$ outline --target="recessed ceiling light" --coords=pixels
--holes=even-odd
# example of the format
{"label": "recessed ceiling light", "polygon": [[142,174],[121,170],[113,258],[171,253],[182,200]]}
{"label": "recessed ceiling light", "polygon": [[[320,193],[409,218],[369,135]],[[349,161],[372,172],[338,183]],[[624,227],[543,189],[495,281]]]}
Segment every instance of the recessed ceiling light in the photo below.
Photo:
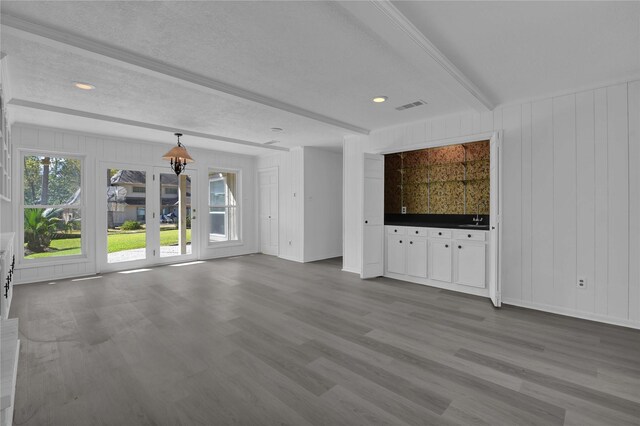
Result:
{"label": "recessed ceiling light", "polygon": [[380,103],[384,102],[389,98],[386,96],[377,96],[372,99],[372,101],[376,103]]}
{"label": "recessed ceiling light", "polygon": [[88,83],[80,82],[75,82],[74,85],[77,88],[83,90],[91,90],[95,89],[95,86]]}
{"label": "recessed ceiling light", "polygon": [[283,131],[283,129],[278,127],[273,127],[270,129],[273,133],[274,132],[278,133]]}

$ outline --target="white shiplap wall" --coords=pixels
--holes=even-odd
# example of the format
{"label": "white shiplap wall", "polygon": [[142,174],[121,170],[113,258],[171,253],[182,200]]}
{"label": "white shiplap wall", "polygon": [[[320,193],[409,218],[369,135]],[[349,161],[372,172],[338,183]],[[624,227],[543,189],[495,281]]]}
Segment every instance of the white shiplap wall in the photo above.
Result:
{"label": "white shiplap wall", "polygon": [[304,153],[302,148],[294,148],[287,152],[283,152],[259,157],[257,161],[257,170],[273,167],[278,167],[279,197],[279,257],[303,263],[304,235],[304,171],[303,167],[304,161]]}
{"label": "white shiplap wall", "polygon": [[342,231],[340,221],[342,213],[342,166],[340,153],[312,147],[297,147],[289,151],[258,157],[258,170],[277,167],[279,171],[279,257],[298,262],[309,262],[342,255]]}
{"label": "white shiplap wall", "polygon": [[[640,154],[640,80],[623,84],[501,108],[489,113],[468,113],[376,131],[369,136],[347,137],[344,143],[344,270],[360,272],[362,199],[362,153],[390,150],[453,138],[470,136],[503,129],[504,164],[503,275],[503,299],[507,303],[640,328]],[[587,278],[587,289],[577,289],[577,277]]]}
{"label": "white shiplap wall", "polygon": [[[86,182],[87,191],[85,217],[82,223],[88,231],[86,244],[87,259],[65,264],[36,266],[17,265],[15,283],[33,282],[97,273],[95,240],[97,232],[103,232],[103,227],[96,225],[96,194],[103,194],[105,190],[101,183],[96,183],[96,170],[100,162],[107,161],[137,165],[168,167],[161,157],[169,149],[170,145],[100,136],[76,132],[16,124],[11,128],[14,145],[14,170],[18,171],[18,149],[32,149],[85,156]],[[242,202],[240,206],[242,218],[241,227],[242,242],[238,245],[222,247],[210,247],[207,243],[208,238],[206,226],[200,226],[201,238],[200,258],[205,259],[253,253],[257,251],[256,180],[256,157],[209,150],[190,148],[190,152],[196,162],[191,168],[197,170],[197,180],[198,196],[196,202],[200,212],[208,212],[207,177],[209,168],[237,169],[241,171],[242,186],[241,191]],[[13,204],[18,202],[20,179],[15,178]],[[17,221],[9,220],[10,226],[15,229]]]}
{"label": "white shiplap wall", "polygon": [[342,153],[330,151],[314,147],[304,147],[304,248],[303,257],[305,262],[309,262],[342,256],[342,168]]}

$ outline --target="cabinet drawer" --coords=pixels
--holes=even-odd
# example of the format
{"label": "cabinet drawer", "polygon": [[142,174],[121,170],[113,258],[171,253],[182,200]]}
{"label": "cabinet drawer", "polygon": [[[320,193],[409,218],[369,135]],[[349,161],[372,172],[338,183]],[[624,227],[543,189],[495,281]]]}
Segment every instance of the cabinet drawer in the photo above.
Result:
{"label": "cabinet drawer", "polygon": [[450,239],[452,235],[452,231],[447,229],[430,229],[428,232],[428,236],[431,238],[448,238]]}
{"label": "cabinet drawer", "polygon": [[398,226],[387,226],[387,232],[388,234],[397,235],[405,235],[406,233],[406,227]]}
{"label": "cabinet drawer", "polygon": [[485,241],[486,233],[482,231],[472,231],[462,230],[464,231],[458,230],[460,231],[455,231],[454,236],[455,240],[460,240],[481,241]]}
{"label": "cabinet drawer", "polygon": [[406,229],[408,237],[409,236],[422,237],[426,237],[427,235],[427,229],[422,227],[407,227]]}

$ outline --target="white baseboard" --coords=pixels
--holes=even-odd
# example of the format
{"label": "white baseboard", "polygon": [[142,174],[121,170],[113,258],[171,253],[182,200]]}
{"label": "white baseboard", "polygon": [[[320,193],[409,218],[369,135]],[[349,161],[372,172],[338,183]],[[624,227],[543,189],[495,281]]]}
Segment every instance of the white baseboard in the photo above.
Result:
{"label": "white baseboard", "polygon": [[482,287],[475,287],[445,282],[423,278],[412,277],[407,275],[403,275],[387,272],[386,272],[384,276],[385,277],[427,286],[447,290],[489,298],[489,292],[488,288]]}
{"label": "white baseboard", "polygon": [[314,262],[322,260],[335,258],[338,257],[342,257],[342,254],[329,253],[329,254],[320,255],[308,258],[305,258],[304,261],[305,263]]}
{"label": "white baseboard", "polygon": [[304,262],[300,259],[295,258],[288,256],[283,255],[279,255],[278,257],[285,260],[301,263],[303,263]]}
{"label": "white baseboard", "polygon": [[513,299],[505,299],[502,300],[503,304],[516,306],[536,310],[572,317],[587,320],[636,329],[640,329],[640,322],[612,317],[588,312],[574,310],[572,309],[531,302]]}
{"label": "white baseboard", "polygon": [[80,274],[57,274],[59,275],[54,274],[49,276],[43,280],[34,281],[16,280],[13,284],[14,286],[30,284],[38,283],[51,282],[61,280],[80,278],[87,277],[100,274],[94,271],[92,272],[88,272]]}
{"label": "white baseboard", "polygon": [[14,285],[19,285],[48,282],[88,277],[92,276],[125,271],[129,269],[154,268],[171,265],[172,264],[195,261],[203,261],[248,255],[257,253],[254,251],[249,251],[236,254],[211,255],[189,260],[179,259],[175,259],[175,262],[166,262],[142,266],[134,268],[132,267],[120,269],[104,271],[90,271],[80,274],[55,274],[48,276],[45,280],[32,281],[18,280],[14,281]]}
{"label": "white baseboard", "polygon": [[342,271],[356,274],[360,275],[361,271],[353,268],[344,268],[343,266]]}

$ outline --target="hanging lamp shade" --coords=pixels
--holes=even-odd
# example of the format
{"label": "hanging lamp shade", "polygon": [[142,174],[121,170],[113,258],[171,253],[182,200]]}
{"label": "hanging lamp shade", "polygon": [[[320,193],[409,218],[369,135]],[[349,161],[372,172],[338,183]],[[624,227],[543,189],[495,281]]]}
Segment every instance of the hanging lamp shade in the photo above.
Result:
{"label": "hanging lamp shade", "polygon": [[167,152],[162,158],[165,160],[170,161],[170,166],[173,171],[178,175],[186,168],[187,163],[192,163],[195,161],[189,154],[184,146],[180,142],[181,133],[175,133],[178,139],[177,145]]}

